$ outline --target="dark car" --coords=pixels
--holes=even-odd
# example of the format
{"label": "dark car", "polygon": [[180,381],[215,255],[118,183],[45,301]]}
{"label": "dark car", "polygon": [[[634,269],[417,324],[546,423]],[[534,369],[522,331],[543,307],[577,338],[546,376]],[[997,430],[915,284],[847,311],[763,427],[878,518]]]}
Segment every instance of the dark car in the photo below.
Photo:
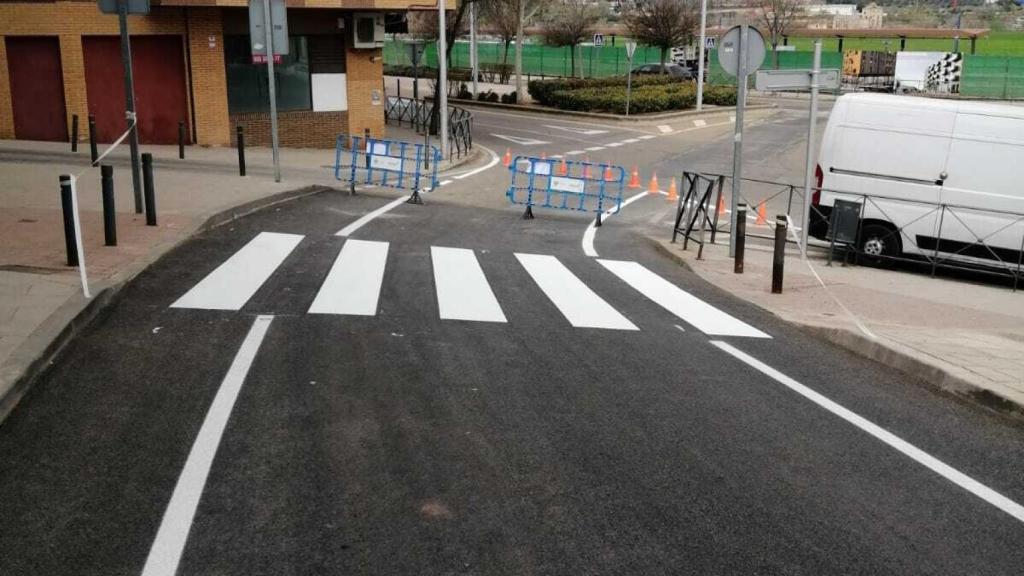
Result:
{"label": "dark car", "polygon": [[676,78],[688,80],[692,80],[696,78],[696,72],[688,67],[677,64],[646,64],[633,69],[632,73],[636,75],[652,75],[664,73]]}

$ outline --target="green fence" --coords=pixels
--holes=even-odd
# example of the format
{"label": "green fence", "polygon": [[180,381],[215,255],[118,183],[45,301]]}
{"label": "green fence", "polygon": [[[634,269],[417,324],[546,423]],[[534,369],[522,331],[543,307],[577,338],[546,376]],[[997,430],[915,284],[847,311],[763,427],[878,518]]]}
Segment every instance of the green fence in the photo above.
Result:
{"label": "green fence", "polygon": [[[778,52],[778,69],[811,69],[813,62],[813,52],[798,52]],[[735,83],[735,78],[727,74],[719,64],[716,50],[712,49],[709,55],[709,61],[708,84]],[[836,52],[826,53],[822,52],[821,66],[825,69],[842,69],[843,54]],[[775,69],[772,54],[767,52],[761,69]]]}
{"label": "green fence", "polygon": [[976,55],[965,57],[960,87],[960,94],[966,96],[1002,99],[1024,98],[1024,58],[1018,57],[986,56]]}

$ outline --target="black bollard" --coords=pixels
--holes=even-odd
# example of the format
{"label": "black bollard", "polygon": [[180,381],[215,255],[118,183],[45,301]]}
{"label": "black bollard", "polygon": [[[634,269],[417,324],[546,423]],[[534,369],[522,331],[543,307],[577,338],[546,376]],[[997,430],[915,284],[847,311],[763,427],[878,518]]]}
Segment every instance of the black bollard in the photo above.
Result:
{"label": "black bollard", "polygon": [[781,294],[783,287],[784,263],[787,228],[787,219],[785,215],[778,215],[776,219],[774,242],[773,267],[772,274],[772,294]]}
{"label": "black bollard", "polygon": [[747,205],[744,203],[739,203],[737,207],[736,219],[737,225],[736,232],[734,266],[734,273],[739,274],[743,274],[744,264],[745,240],[746,218]]}
{"label": "black bollard", "polygon": [[364,130],[364,138],[365,166],[368,171],[371,167],[371,159],[372,147],[370,143],[370,131],[367,127]]}
{"label": "black bollard", "polygon": [[117,246],[116,220],[114,190],[113,177],[113,167],[104,163],[101,167],[101,187],[105,245],[108,246]]}
{"label": "black bollard", "polygon": [[239,175],[244,177],[246,175],[245,154],[244,133],[243,128],[240,124],[237,128],[237,143],[238,155]]}
{"label": "black bollard", "polygon": [[88,119],[89,129],[90,150],[91,156],[91,163],[94,164],[98,161],[98,156],[97,139],[95,118],[93,115],[89,115]]}
{"label": "black bollard", "polygon": [[146,221],[146,225],[151,226],[157,226],[157,221],[155,203],[155,196],[152,161],[152,153],[143,153],[142,158],[143,180],[145,203]]}
{"label": "black bollard", "polygon": [[185,122],[183,121],[179,121],[178,130],[178,139],[179,159],[185,159]]}
{"label": "black bollard", "polygon": [[72,117],[71,152],[77,152],[78,148],[79,132],[79,118],[77,114],[73,114]]}
{"label": "black bollard", "polygon": [[595,227],[601,227],[602,225],[602,211],[598,209],[595,221]]}
{"label": "black bollard", "polygon": [[59,178],[65,240],[67,265],[70,266],[78,266],[78,261],[77,246],[75,235],[71,181],[70,175],[61,175]]}

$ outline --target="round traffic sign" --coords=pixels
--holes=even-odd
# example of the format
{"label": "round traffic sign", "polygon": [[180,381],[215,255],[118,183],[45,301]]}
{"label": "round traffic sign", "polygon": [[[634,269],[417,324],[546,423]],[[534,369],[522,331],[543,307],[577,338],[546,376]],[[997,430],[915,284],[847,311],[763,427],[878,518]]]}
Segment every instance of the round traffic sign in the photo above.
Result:
{"label": "round traffic sign", "polygon": [[[734,26],[719,40],[718,55],[719,63],[726,72],[732,76],[738,76],[740,43],[739,43],[742,26]],[[748,26],[745,41],[747,58],[746,59],[746,74],[752,74],[761,67],[766,53],[764,38],[756,28]]]}

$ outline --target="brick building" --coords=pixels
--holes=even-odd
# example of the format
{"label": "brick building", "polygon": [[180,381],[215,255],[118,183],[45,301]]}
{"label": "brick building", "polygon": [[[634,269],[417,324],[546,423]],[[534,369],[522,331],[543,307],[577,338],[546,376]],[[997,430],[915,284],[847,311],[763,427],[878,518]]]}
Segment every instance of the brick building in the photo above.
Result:
{"label": "brick building", "polygon": [[[266,66],[251,63],[247,0],[152,0],[149,15],[129,15],[139,135],[143,143],[177,143],[179,122],[185,122],[188,141],[201,145],[231,145],[237,124],[245,127],[248,143],[269,144],[269,121]],[[125,99],[117,16],[100,13],[96,1],[0,0],[0,139],[68,140],[74,114],[79,116],[82,140],[86,138],[86,117],[91,114],[96,118],[98,139],[107,143],[123,132]],[[289,52],[276,67],[280,139],[283,146],[330,147],[338,134],[371,132],[375,136],[384,135],[382,50],[353,48],[353,18],[356,13],[405,11],[416,3],[409,0],[287,0]]]}

